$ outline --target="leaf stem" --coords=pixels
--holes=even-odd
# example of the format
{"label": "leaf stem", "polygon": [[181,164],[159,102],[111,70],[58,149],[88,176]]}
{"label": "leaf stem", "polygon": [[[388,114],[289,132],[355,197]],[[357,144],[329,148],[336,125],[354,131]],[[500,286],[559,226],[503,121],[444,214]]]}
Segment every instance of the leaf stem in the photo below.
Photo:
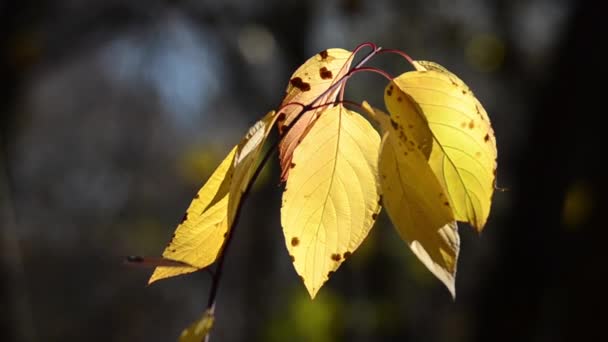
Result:
{"label": "leaf stem", "polygon": [[414,61],[409,55],[402,51],[395,49],[381,49],[376,53],[380,54],[384,53],[388,53],[397,54],[401,56],[409,62],[412,66],[414,65]]}
{"label": "leaf stem", "polygon": [[372,67],[358,67],[360,68],[356,68],[352,69],[352,75],[353,75],[359,72],[363,72],[366,71],[375,73],[380,75],[387,79],[389,82],[393,80],[393,77],[388,73],[378,68]]}

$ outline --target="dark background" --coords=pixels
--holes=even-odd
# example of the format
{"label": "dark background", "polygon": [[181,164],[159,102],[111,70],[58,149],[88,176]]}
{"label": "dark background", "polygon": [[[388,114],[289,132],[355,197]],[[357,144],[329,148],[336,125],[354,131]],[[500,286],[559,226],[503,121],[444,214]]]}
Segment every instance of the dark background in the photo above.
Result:
{"label": "dark background", "polygon": [[[366,241],[311,302],[288,259],[279,220],[280,191],[276,159],[267,169],[247,204],[228,257],[219,299],[214,341],[370,341],[602,341],[607,318],[604,279],[607,272],[605,208],[604,148],[606,103],[605,16],[596,1],[408,1],[396,0],[254,1],[24,1],[0,1],[0,231],[1,341],[175,341],[181,330],[203,312],[209,286],[209,276],[202,272],[146,286],[149,270],[123,266],[121,257],[128,254],[160,255],[194,193],[248,126],[279,103],[290,74],[308,57],[328,47],[354,48],[359,42],[372,41],[384,47],[402,49],[416,59],[436,60],[462,77],[476,93],[493,121],[499,148],[498,185],[510,190],[496,193],[488,225],[480,236],[461,224],[462,246],[455,303],[441,284],[423,268],[393,230],[384,213]],[[375,75],[357,75],[349,85],[348,99],[380,103],[384,81]],[[408,66],[398,57],[381,56],[375,64],[395,74]]]}

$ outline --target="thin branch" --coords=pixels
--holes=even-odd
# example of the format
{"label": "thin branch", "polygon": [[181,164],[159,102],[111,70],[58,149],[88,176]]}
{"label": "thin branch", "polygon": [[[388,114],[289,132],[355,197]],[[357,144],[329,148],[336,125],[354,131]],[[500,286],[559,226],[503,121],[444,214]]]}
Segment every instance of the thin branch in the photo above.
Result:
{"label": "thin branch", "polygon": [[208,300],[207,309],[214,309],[218,289],[222,274],[225,257],[234,235],[235,230],[238,224],[243,206],[244,200],[248,197],[250,190],[269,159],[276,151],[278,146],[278,142],[277,140],[266,153],[254,173],[247,187],[243,193],[240,201],[237,207],[232,225],[228,232],[228,235],[217,261],[217,266],[214,274]]}

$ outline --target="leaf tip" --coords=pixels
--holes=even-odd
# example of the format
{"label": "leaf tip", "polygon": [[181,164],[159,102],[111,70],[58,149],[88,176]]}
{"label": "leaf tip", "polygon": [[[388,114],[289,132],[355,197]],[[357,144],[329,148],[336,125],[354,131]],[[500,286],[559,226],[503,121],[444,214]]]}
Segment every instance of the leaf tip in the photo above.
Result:
{"label": "leaf tip", "polygon": [[376,114],[374,110],[370,104],[366,101],[363,101],[361,107],[366,113],[369,117],[374,118],[376,117]]}
{"label": "leaf tip", "polygon": [[161,279],[161,278],[158,277],[157,274],[156,270],[155,270],[148,280],[147,285],[148,286],[152,285],[152,284]]}
{"label": "leaf tip", "polygon": [[444,282],[445,285],[450,293],[451,296],[453,301],[455,302],[456,300],[456,293],[455,282],[455,278],[453,278],[449,281]]}
{"label": "leaf tip", "polygon": [[311,300],[314,300],[317,294],[320,289],[320,287],[310,287],[306,286],[307,288],[307,290],[310,296]]}

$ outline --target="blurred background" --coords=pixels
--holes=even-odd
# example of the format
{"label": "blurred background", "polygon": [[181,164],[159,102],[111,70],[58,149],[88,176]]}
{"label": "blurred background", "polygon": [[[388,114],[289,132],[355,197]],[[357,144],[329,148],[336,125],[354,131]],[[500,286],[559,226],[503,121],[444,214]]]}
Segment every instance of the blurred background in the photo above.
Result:
{"label": "blurred background", "polygon": [[[276,157],[265,171],[247,204],[230,250],[220,291],[213,341],[569,341],[602,340],[607,304],[603,280],[606,273],[606,224],[600,216],[606,207],[602,144],[606,73],[604,13],[594,1],[358,0],[99,1],[0,1],[0,304],[0,341],[173,341],[204,310],[210,283],[209,275],[201,272],[145,286],[151,270],[123,266],[123,255],[160,255],[191,199],[227,151],[257,119],[280,103],[290,74],[311,55],[330,47],[352,48],[364,41],[405,51],[414,58],[438,61],[465,80],[488,110],[496,133],[499,152],[498,185],[510,190],[496,193],[489,222],[481,236],[461,224],[462,245],[455,303],[446,289],[425,270],[397,235],[384,213],[361,248],[347,261],[311,302],[288,258],[279,221],[280,193]],[[376,75],[356,75],[349,84],[347,98],[381,105],[385,81]],[[371,64],[395,74],[410,67],[398,57],[382,55]]]}

